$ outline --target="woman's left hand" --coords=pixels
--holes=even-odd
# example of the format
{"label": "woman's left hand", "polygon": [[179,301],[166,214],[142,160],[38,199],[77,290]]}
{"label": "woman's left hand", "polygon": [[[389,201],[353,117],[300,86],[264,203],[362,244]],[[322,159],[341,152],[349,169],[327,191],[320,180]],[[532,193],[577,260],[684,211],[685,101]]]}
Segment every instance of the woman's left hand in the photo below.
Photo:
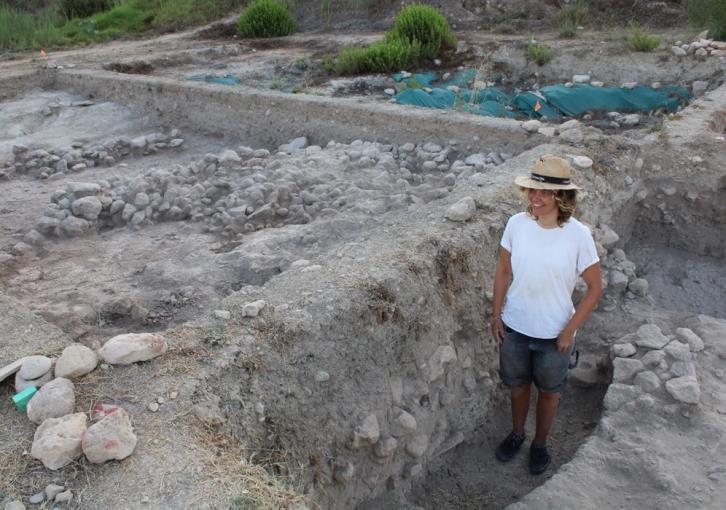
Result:
{"label": "woman's left hand", "polygon": [[567,352],[571,350],[574,339],[575,333],[573,330],[572,332],[566,329],[561,332],[556,341],[556,345],[558,352]]}

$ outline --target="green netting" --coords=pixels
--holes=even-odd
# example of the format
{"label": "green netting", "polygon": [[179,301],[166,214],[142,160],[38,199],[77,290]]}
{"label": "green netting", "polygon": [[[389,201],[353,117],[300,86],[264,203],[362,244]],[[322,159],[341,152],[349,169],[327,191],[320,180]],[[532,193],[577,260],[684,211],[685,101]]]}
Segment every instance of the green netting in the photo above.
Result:
{"label": "green netting", "polygon": [[[543,87],[538,92],[526,92],[510,95],[495,87],[480,89],[470,89],[469,85],[476,77],[475,70],[463,70],[449,80],[437,83],[436,75],[432,72],[417,74],[405,79],[399,74],[394,76],[396,80],[408,84],[419,84],[430,89],[430,93],[420,88],[403,90],[394,97],[397,103],[443,109],[455,107],[467,112],[498,117],[522,117],[556,119],[562,116],[578,116],[586,112],[608,111],[647,112],[663,108],[669,111],[674,111],[692,97],[686,88],[675,86],[669,86],[658,89],[647,87],[637,87],[628,89],[615,87],[595,87],[588,84],[579,84],[574,86],[554,85]],[[460,89],[456,93],[444,88],[455,84]]]}
{"label": "green netting", "polygon": [[188,80],[195,81],[202,81],[208,83],[212,83],[226,85],[239,85],[240,81],[236,77],[232,75],[221,76],[209,75],[195,75],[188,78]]}

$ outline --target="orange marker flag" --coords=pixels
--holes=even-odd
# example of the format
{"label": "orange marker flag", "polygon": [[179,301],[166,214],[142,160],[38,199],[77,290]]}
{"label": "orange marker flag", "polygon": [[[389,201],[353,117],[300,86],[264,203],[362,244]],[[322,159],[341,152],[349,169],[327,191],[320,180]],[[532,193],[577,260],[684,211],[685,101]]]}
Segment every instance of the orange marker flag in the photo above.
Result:
{"label": "orange marker flag", "polygon": [[40,52],[40,57],[46,57],[46,52],[41,47]]}
{"label": "orange marker flag", "polygon": [[534,110],[535,112],[539,112],[541,110],[542,106],[538,100],[537,100],[534,106]]}

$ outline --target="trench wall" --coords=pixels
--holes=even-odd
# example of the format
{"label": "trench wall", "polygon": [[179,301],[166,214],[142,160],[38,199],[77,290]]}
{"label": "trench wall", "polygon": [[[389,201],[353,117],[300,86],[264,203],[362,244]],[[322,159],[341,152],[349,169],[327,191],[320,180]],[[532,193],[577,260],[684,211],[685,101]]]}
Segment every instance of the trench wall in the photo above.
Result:
{"label": "trench wall", "polygon": [[169,127],[180,127],[224,136],[248,145],[273,147],[305,134],[313,144],[324,145],[331,140],[348,143],[356,139],[402,144],[415,140],[423,140],[444,144],[456,143],[460,148],[474,151],[497,148],[501,151],[516,153],[545,142],[543,135],[526,133],[517,121],[463,115],[455,112],[405,107],[389,103],[377,104],[364,104],[354,99],[337,99],[260,91],[242,90],[219,85],[177,81],[163,78],[153,78],[98,71],[62,71],[47,72],[42,79],[45,86],[66,90],[91,97],[111,100],[137,108],[142,112],[157,116],[162,124]]}

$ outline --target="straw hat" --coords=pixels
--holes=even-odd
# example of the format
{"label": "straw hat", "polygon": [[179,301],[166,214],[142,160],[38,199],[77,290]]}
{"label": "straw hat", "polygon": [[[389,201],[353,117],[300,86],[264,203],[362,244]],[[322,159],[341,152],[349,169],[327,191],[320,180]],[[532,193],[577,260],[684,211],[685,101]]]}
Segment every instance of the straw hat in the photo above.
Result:
{"label": "straw hat", "polygon": [[533,189],[562,190],[577,189],[582,189],[571,182],[572,173],[570,162],[564,158],[550,154],[546,154],[538,158],[532,167],[531,175],[527,176],[519,176],[515,178],[515,184],[521,187]]}

